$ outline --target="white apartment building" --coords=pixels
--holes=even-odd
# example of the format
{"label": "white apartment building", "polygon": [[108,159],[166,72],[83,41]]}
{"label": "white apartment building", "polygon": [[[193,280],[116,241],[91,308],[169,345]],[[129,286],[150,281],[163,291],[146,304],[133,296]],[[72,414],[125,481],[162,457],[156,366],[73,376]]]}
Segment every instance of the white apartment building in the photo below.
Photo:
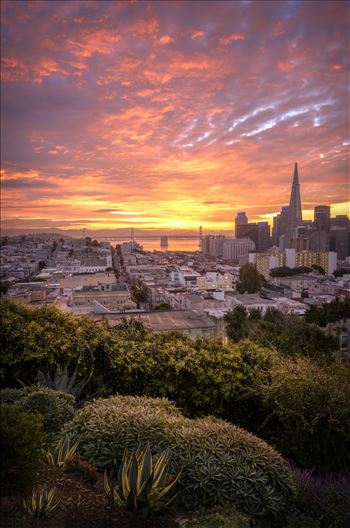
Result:
{"label": "white apartment building", "polygon": [[230,239],[226,238],[223,243],[223,260],[237,260],[241,257],[247,255],[251,252],[254,252],[256,247],[254,242],[250,238],[234,239]]}
{"label": "white apartment building", "polygon": [[185,266],[176,266],[175,269],[170,272],[171,280],[173,282],[185,287],[195,287],[197,284],[197,278],[201,277],[200,273],[196,272],[192,268]]}
{"label": "white apartment building", "polygon": [[197,278],[197,287],[201,289],[215,289],[232,290],[233,288],[234,277],[230,273],[226,273],[222,274],[214,271],[210,272],[206,272],[206,274]]}

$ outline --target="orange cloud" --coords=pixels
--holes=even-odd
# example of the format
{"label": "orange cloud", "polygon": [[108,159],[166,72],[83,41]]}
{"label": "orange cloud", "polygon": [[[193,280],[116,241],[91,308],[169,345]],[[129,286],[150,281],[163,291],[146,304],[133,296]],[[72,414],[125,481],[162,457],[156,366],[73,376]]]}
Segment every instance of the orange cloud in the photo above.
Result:
{"label": "orange cloud", "polygon": [[160,37],[159,42],[160,44],[165,45],[170,43],[174,41],[174,38],[169,35],[164,35]]}
{"label": "orange cloud", "polygon": [[245,35],[241,34],[242,33],[238,33],[236,34],[232,34],[226,37],[221,38],[219,43],[225,46],[229,45],[231,42],[236,41],[241,41],[246,39]]}
{"label": "orange cloud", "polygon": [[194,31],[191,36],[191,39],[194,40],[201,37],[205,35],[206,34],[202,31]]}

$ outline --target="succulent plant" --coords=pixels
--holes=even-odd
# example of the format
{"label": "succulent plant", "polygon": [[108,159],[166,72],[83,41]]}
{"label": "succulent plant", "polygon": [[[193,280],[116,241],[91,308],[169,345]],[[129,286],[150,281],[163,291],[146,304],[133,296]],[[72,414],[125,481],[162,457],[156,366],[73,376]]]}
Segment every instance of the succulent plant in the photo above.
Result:
{"label": "succulent plant", "polygon": [[63,468],[66,464],[68,462],[72,459],[76,451],[78,446],[78,442],[77,442],[71,446],[70,443],[70,439],[68,435],[60,439],[53,451],[49,450],[47,454],[47,458],[49,465],[58,467]]}
{"label": "succulent plant", "polygon": [[75,385],[76,378],[77,374],[77,368],[70,377],[67,366],[62,369],[59,365],[57,367],[52,377],[49,370],[46,374],[39,370],[38,371],[38,381],[40,385],[63,392],[72,394],[76,399],[78,399],[85,387],[89,380],[85,378]]}
{"label": "succulent plant", "polygon": [[27,500],[23,498],[23,504],[25,511],[34,517],[39,518],[37,517],[51,516],[57,509],[60,503],[54,502],[55,492],[55,487],[48,490],[46,486],[42,486],[38,487],[33,487],[31,497]]}
{"label": "succulent plant", "polygon": [[182,471],[173,479],[168,473],[170,455],[170,451],[166,450],[162,452],[154,464],[150,446],[148,442],[146,446],[143,450],[137,449],[130,453],[125,450],[122,462],[119,469],[116,487],[109,481],[106,470],[104,476],[104,486],[109,502],[118,502],[124,504],[128,510],[140,510],[145,517],[152,511],[156,511],[164,508],[169,505],[175,496],[168,501],[164,500],[165,496],[175,485]]}

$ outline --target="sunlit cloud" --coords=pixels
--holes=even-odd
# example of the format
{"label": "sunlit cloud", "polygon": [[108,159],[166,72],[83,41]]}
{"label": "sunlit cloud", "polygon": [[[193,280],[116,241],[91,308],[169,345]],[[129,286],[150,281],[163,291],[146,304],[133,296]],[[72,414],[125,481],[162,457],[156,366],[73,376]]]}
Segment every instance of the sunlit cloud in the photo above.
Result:
{"label": "sunlit cloud", "polygon": [[151,229],[197,229],[200,224],[207,230],[231,231],[236,211],[246,210],[250,220],[270,219],[288,202],[294,162],[298,160],[302,195],[306,218],[312,215],[314,205],[330,204],[333,214],[346,214],[344,199],[349,193],[348,68],[347,63],[348,35],[346,2],[317,2],[317,19],[313,2],[296,2],[291,10],[289,2],[222,2],[219,10],[215,2],[165,2],[72,2],[4,2],[2,9],[3,36],[2,69],[2,220],[5,228],[115,229],[136,226]]}

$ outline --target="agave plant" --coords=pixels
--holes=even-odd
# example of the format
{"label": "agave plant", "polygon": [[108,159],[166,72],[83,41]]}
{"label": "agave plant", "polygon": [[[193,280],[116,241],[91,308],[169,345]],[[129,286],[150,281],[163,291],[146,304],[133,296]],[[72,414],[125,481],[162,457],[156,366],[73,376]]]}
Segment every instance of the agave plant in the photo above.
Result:
{"label": "agave plant", "polygon": [[146,446],[143,450],[137,449],[131,453],[125,451],[121,465],[118,472],[117,484],[115,485],[110,481],[105,470],[104,479],[104,489],[110,503],[116,503],[124,504],[128,510],[140,510],[146,516],[152,511],[156,511],[165,508],[176,497],[174,496],[168,501],[165,500],[165,496],[173,487],[180,476],[181,472],[173,479],[168,474],[168,470],[170,455],[170,450],[165,450],[154,464],[149,443]]}
{"label": "agave plant", "polygon": [[27,502],[26,499],[23,499],[23,504],[25,511],[34,517],[39,518],[37,517],[51,516],[55,512],[59,505],[59,502],[54,502],[55,488],[48,490],[45,485],[40,487],[33,487],[32,492],[31,498],[29,498]]}
{"label": "agave plant", "polygon": [[38,370],[38,381],[40,385],[56,390],[63,392],[72,394],[76,399],[78,399],[89,380],[90,379],[85,378],[75,385],[76,378],[77,374],[77,368],[70,377],[67,366],[63,369],[58,365],[52,378],[51,374],[49,369],[45,375],[41,370]]}
{"label": "agave plant", "polygon": [[78,447],[78,443],[76,443],[71,446],[70,443],[70,439],[68,435],[59,441],[53,451],[49,450],[47,454],[47,458],[48,462],[51,466],[55,466],[61,468],[63,468],[67,462],[71,461]]}

